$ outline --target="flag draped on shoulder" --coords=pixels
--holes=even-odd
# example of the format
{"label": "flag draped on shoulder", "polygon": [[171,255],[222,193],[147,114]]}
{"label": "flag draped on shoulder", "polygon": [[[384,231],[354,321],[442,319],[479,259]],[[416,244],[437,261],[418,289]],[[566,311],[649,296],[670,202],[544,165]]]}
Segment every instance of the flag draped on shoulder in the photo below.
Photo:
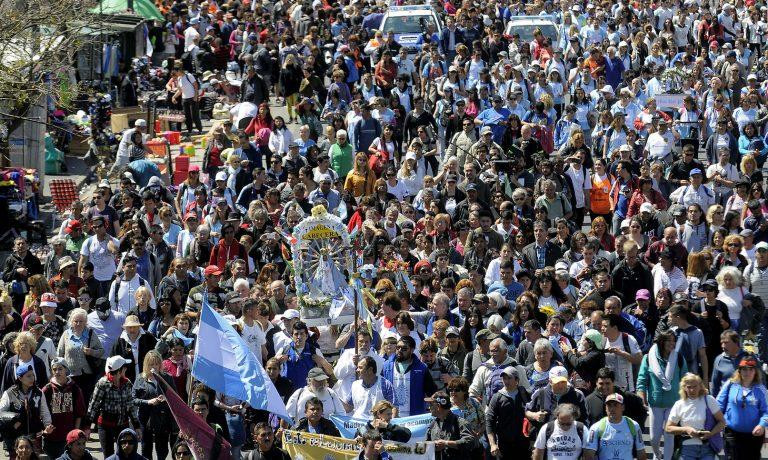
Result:
{"label": "flag draped on shoulder", "polygon": [[192,375],[207,386],[225,395],[247,402],[251,407],[268,411],[292,423],[283,401],[262,365],[230,323],[212,309],[204,298],[202,307],[192,370]]}
{"label": "flag draped on shoulder", "polygon": [[[171,412],[179,428],[179,436],[188,443],[195,460],[232,460],[230,444],[199,416],[170,388],[164,387],[164,394]],[[161,386],[165,386],[163,379],[158,376],[157,380],[161,382]]]}

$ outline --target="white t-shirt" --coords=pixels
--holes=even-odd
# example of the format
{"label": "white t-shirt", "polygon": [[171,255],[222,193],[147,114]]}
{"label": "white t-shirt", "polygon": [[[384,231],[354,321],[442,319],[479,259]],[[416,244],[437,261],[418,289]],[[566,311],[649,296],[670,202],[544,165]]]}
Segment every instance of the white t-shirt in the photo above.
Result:
{"label": "white t-shirt", "polygon": [[[385,400],[391,401],[392,397],[391,384],[382,377],[380,375],[374,385],[369,388],[365,388],[363,381],[359,379],[354,381],[351,386],[349,401],[351,402],[354,408],[350,416],[363,419],[372,419],[371,409],[378,401]],[[387,387],[386,395],[382,387],[383,382]]]}
{"label": "white t-shirt", "polygon": [[403,181],[398,179],[397,183],[393,186],[387,182],[387,192],[395,196],[398,201],[402,201],[406,198],[410,196],[407,185]]}
{"label": "white t-shirt", "polygon": [[177,83],[181,89],[182,95],[182,99],[189,99],[195,97],[195,89],[194,85],[197,79],[192,75],[188,73],[186,73],[177,79]]}
{"label": "white t-shirt", "polygon": [[581,440],[579,437],[576,423],[572,424],[570,428],[566,431],[562,430],[558,422],[555,422],[553,431],[550,437],[546,439],[546,424],[539,432],[534,445],[536,449],[547,449],[547,460],[577,460],[581,457],[582,450],[587,444],[588,429],[584,427]]}
{"label": "white t-shirt", "polygon": [[258,323],[254,321],[253,326],[248,326],[245,322],[241,320],[240,323],[242,327],[242,331],[241,336],[250,349],[260,362],[263,362],[262,351],[262,345],[266,344],[266,338],[264,333]]}
{"label": "white t-shirt", "polygon": [[[679,400],[674,403],[669,416],[669,422],[673,424],[678,424],[683,427],[691,427],[697,430],[704,430],[704,426],[706,419],[706,406],[708,405],[711,412],[715,414],[721,411],[716,399],[710,395],[694,399]],[[690,445],[701,445],[701,440],[694,438],[683,440],[683,444]]]}
{"label": "white t-shirt", "polygon": [[[605,365],[613,370],[616,376],[615,385],[626,391],[635,392],[635,380],[633,376],[632,364],[628,360],[613,353],[605,353]],[[610,341],[606,336],[606,343],[604,349],[613,347],[625,351],[623,335],[621,332],[615,341]],[[630,350],[627,351],[633,355],[641,352],[636,339],[631,335],[627,334],[627,337]]]}
{"label": "white t-shirt", "polygon": [[94,269],[94,278],[99,281],[107,281],[111,280],[116,271],[117,267],[115,260],[115,256],[108,250],[108,244],[111,240],[117,248],[121,242],[108,234],[103,241],[99,241],[95,234],[87,238],[83,243],[80,254],[88,257],[89,262],[93,263]]}
{"label": "white t-shirt", "polygon": [[573,186],[575,199],[576,203],[575,208],[583,208],[585,205],[585,190],[588,190],[592,188],[591,179],[591,174],[589,169],[582,166],[577,170],[569,167],[564,173],[571,178]]}
{"label": "white t-shirt", "polygon": [[314,393],[306,386],[298,389],[290,396],[286,405],[287,412],[294,420],[298,420],[306,415],[305,410],[305,405],[307,401],[313,397],[319,398],[323,403],[323,411],[326,418],[332,415],[346,415],[343,405],[338,396],[333,389],[327,388],[322,392],[318,394]]}

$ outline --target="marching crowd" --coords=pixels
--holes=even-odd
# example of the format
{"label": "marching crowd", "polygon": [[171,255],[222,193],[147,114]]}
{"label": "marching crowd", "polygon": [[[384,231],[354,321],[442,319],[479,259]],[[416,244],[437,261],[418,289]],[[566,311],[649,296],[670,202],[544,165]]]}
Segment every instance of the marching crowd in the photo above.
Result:
{"label": "marching crowd", "polygon": [[[90,459],[85,440],[97,435],[104,459],[191,458],[192,446],[180,435],[164,394],[170,387],[231,446],[233,459],[288,459],[280,440],[285,430],[340,436],[332,415],[368,420],[355,434],[362,460],[389,459],[385,441],[433,441],[436,459],[647,459],[755,459],[759,459],[768,423],[768,401],[763,364],[768,362],[768,214],[763,167],[767,157],[768,6],[759,0],[512,1],[430,1],[443,26],[427,23],[414,46],[398,44],[395,31],[380,28],[387,4],[368,1],[172,1],[158,4],[167,19],[149,30],[156,54],[173,72],[166,85],[169,104],[185,111],[187,135],[202,131],[200,101],[204,91],[231,105],[230,119],[216,123],[206,137],[203,167],[193,165],[178,188],[164,182],[144,150],[148,122],[141,120],[123,134],[117,155],[118,185],[104,179],[88,199],[74,203],[43,261],[30,252],[27,241],[19,238],[1,270],[7,289],[0,298],[0,433],[10,458]],[[359,269],[345,276],[362,280],[365,305],[375,319],[354,325],[308,326],[302,317],[288,241],[297,225],[320,205],[341,219],[361,243],[353,248]],[[234,325],[282,397],[293,424],[208,388],[191,376],[199,315],[208,304]],[[556,37],[534,29],[528,38],[506,27],[520,15],[553,18]],[[433,417],[423,439],[415,439],[401,419],[430,413]],[[120,101],[133,100],[144,76],[130,71],[120,81]],[[270,114],[270,102],[287,107],[288,119]],[[649,426],[650,450],[642,438]]]}

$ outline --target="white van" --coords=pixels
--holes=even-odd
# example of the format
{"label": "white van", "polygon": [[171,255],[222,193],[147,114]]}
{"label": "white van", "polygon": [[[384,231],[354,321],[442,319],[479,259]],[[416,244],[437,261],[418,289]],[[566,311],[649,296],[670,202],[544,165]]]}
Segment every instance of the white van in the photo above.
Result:
{"label": "white van", "polygon": [[439,17],[431,6],[427,5],[406,5],[404,6],[390,6],[382,19],[381,28],[385,36],[390,31],[394,32],[397,43],[406,48],[410,57],[413,58],[420,50],[423,43],[423,33],[427,31],[428,24],[433,24],[435,27],[435,32],[438,38],[442,30],[442,24]]}

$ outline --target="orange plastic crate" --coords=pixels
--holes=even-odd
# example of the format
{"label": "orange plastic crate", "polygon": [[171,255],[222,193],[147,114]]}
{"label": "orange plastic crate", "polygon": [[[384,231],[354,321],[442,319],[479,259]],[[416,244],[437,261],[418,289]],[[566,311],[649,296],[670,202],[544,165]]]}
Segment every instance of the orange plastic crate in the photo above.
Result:
{"label": "orange plastic crate", "polygon": [[158,142],[148,141],[145,145],[154,157],[155,156],[165,157],[168,152],[168,142]]}

